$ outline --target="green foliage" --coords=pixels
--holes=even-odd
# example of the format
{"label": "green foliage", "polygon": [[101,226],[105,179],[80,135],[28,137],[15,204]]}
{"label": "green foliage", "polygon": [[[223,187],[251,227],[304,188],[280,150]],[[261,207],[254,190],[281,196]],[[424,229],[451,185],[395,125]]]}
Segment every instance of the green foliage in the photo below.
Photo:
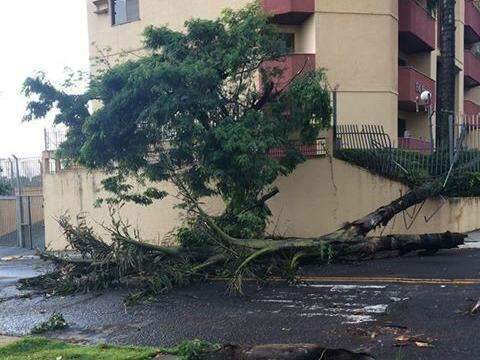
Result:
{"label": "green foliage", "polygon": [[196,360],[201,359],[203,354],[220,349],[220,345],[200,340],[185,341],[176,347],[156,349],[149,347],[126,347],[107,345],[103,344],[95,346],[87,346],[73,345],[58,341],[39,338],[28,337],[11,344],[0,348],[0,358],[3,360],[22,360],[26,359],[35,360],[50,360],[54,359],[71,360],[77,359],[88,360],[148,360],[153,359],[159,354],[176,356],[183,360]]}
{"label": "green foliage", "polygon": [[211,240],[208,235],[208,231],[200,222],[192,221],[191,223],[181,227],[177,229],[174,235],[176,240],[182,247],[187,248],[198,248],[207,245]]}
{"label": "green foliage", "polygon": [[31,334],[38,335],[43,334],[47,332],[65,329],[69,326],[68,325],[62,314],[57,313],[53,313],[51,317],[48,320],[37,325],[31,330]]}
{"label": "green foliage", "polygon": [[[59,257],[54,254],[43,254],[45,258],[50,260],[58,267],[55,271],[32,278],[19,280],[20,289],[39,289],[53,295],[65,295],[78,292],[88,292],[121,287],[132,289],[131,293],[125,300],[126,305],[132,305],[145,301],[149,301],[175,287],[185,286],[200,278],[203,273],[194,271],[194,265],[189,257],[189,252],[179,248],[168,248],[146,244],[139,239],[137,231],[134,235],[130,235],[130,227],[116,218],[112,210],[112,225],[104,229],[112,237],[106,241],[96,235],[83,216],[77,218],[78,224],[71,224],[69,216],[63,216],[58,220],[68,244],[67,248],[71,251]],[[55,315],[52,319],[52,324],[59,318]],[[50,322],[41,326],[50,326]]]}
{"label": "green foliage", "polygon": [[191,341],[185,341],[176,347],[171,349],[162,349],[160,353],[167,354],[177,356],[184,360],[198,360],[204,358],[201,356],[208,352],[217,350],[221,347],[219,344],[215,344],[205,341],[196,339]]}
{"label": "green foliage", "polygon": [[[185,32],[177,32],[164,27],[149,27],[143,32],[147,55],[105,69],[91,80],[87,91],[79,95],[55,87],[40,75],[25,82],[24,93],[30,97],[26,119],[42,118],[51,110],[58,109],[57,122],[68,126],[67,140],[60,150],[60,154],[89,168],[105,170],[112,176],[104,182],[104,187],[114,193],[116,202],[132,201],[146,205],[167,195],[158,184],[163,180],[183,184],[188,193],[196,200],[206,196],[219,196],[227,206],[222,219],[231,235],[261,236],[270,212],[263,204],[259,209],[253,206],[279,175],[288,175],[305,159],[291,141],[293,135],[304,143],[313,143],[319,131],[330,125],[330,96],[323,71],[305,72],[296,77],[288,88],[276,88],[273,80],[281,74],[281,66],[264,67],[265,61],[280,59],[287,51],[281,35],[256,3],[238,11],[227,10],[216,20],[193,19],[185,22]],[[281,159],[269,157],[270,149],[284,147],[288,155]],[[104,105],[92,114],[88,110],[89,100],[98,100]],[[131,183],[132,179],[138,180],[136,186]],[[263,80],[258,84],[258,72]]]}
{"label": "green foliage", "polygon": [[457,173],[453,175],[452,179],[448,182],[444,191],[444,194],[451,197],[480,197],[480,172],[463,172],[461,173]]}
{"label": "green foliage", "polygon": [[[396,149],[381,149],[373,150],[348,149],[336,151],[336,157],[367,169],[371,171],[395,180],[402,182],[411,187],[421,185],[435,178],[445,178],[450,169],[449,156],[448,151],[444,150],[439,150],[432,154],[423,154],[418,152]],[[480,161],[480,150],[461,150],[458,156],[451,175],[442,194],[451,197],[475,197],[480,196],[480,172],[471,169],[478,169]]]}
{"label": "green foliage", "polygon": [[0,177],[0,196],[4,196],[11,195],[13,191],[13,189],[9,182]]}
{"label": "green foliage", "polygon": [[433,15],[437,13],[438,1],[439,0],[427,0],[427,8],[429,12]]}
{"label": "green foliage", "polygon": [[3,175],[2,177],[3,170],[0,166],[0,196],[4,196],[11,195],[13,192],[13,188],[10,183]]}
{"label": "green foliage", "polygon": [[152,359],[158,354],[157,350],[151,348],[119,347],[106,345],[90,346],[83,346],[67,344],[62,342],[40,338],[31,338],[27,337],[12,344],[0,348],[0,358],[3,360],[51,360],[55,359],[70,360],[148,360]]}

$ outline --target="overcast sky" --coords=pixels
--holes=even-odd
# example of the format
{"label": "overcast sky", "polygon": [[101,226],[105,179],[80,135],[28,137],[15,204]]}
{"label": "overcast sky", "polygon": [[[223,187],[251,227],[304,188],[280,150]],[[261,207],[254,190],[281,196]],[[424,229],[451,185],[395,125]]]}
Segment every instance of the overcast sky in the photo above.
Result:
{"label": "overcast sky", "polygon": [[44,71],[50,79],[62,81],[65,66],[75,70],[88,70],[88,42],[86,12],[86,0],[15,0],[11,1],[1,0],[2,18],[0,22],[0,44],[1,48],[0,63],[0,158],[9,156],[13,153],[22,156],[40,156],[43,146],[43,128],[50,126],[49,121],[41,121],[30,123],[20,123],[25,109],[25,101],[20,93],[21,86],[24,79],[38,70]]}

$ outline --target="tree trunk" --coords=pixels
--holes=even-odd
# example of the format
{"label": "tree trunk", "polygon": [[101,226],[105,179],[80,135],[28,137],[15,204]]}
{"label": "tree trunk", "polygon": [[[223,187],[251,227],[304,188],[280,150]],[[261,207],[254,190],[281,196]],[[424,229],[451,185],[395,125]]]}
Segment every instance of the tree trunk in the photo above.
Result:
{"label": "tree trunk", "polygon": [[441,249],[449,249],[456,248],[460,245],[464,244],[465,235],[457,233],[446,232],[442,234],[407,235],[391,235],[380,237],[376,237],[366,238],[357,244],[351,244],[344,250],[358,258],[366,258],[371,257],[378,253],[383,252],[397,251],[401,255],[414,251],[423,250],[428,253],[433,253]]}
{"label": "tree trunk", "polygon": [[274,345],[260,345],[249,348],[232,345],[228,345],[224,346],[218,350],[206,353],[202,358],[210,360],[274,360],[311,360],[315,359],[330,360],[365,360],[374,359],[369,354],[361,353],[356,353],[342,349],[329,349],[317,344],[278,344]]}
{"label": "tree trunk", "polygon": [[437,89],[437,108],[436,131],[437,146],[439,145],[448,144],[449,130],[449,116],[455,112],[455,86],[456,80],[455,53],[455,34],[456,30],[455,21],[455,12],[456,0],[439,0],[438,6],[440,19],[439,23],[440,29],[440,49],[441,53],[438,64]]}
{"label": "tree trunk", "polygon": [[328,236],[333,239],[338,238],[351,238],[360,235],[365,236],[371,231],[380,226],[386,226],[393,217],[398,214],[417,204],[421,203],[429,198],[438,196],[442,190],[442,184],[436,180],[419,187],[415,188],[388,204],[377,209],[371,213],[351,223],[347,223],[341,228]]}

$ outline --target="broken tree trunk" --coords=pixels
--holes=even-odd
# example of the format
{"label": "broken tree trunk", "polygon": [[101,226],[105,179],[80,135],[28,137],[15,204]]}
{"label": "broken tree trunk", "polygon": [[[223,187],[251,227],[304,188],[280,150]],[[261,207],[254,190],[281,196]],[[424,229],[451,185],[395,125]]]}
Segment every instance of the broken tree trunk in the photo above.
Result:
{"label": "broken tree trunk", "polygon": [[414,251],[423,250],[429,253],[433,253],[441,249],[449,249],[456,248],[460,245],[464,244],[465,234],[447,232],[442,234],[405,235],[393,235],[378,237],[365,238],[357,244],[349,245],[346,250],[355,256],[364,257],[368,257],[384,251],[398,251],[400,255]]}
{"label": "broken tree trunk", "polygon": [[371,231],[380,226],[386,226],[391,219],[396,215],[430,198],[440,195],[443,188],[441,182],[435,181],[413,189],[389,204],[381,207],[369,214],[355,221],[348,223],[338,230],[329,235],[334,238],[342,238],[347,239],[359,235],[365,236]]}
{"label": "broken tree trunk", "polygon": [[241,347],[233,345],[226,345],[217,350],[205,353],[202,357],[207,360],[273,360],[308,360],[312,359],[331,360],[364,360],[375,359],[368,354],[364,353],[357,353],[342,349],[329,349],[316,344],[279,344],[275,345],[262,345],[251,347]]}

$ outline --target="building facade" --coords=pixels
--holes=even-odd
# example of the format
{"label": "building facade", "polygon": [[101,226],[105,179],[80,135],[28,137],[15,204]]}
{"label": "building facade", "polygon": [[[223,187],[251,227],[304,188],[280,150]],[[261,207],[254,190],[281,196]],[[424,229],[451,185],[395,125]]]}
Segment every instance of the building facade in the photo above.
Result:
{"label": "building facade", "polygon": [[[287,33],[292,51],[285,62],[286,74],[293,73],[300,66],[326,68],[329,83],[338,90],[338,122],[349,124],[381,124],[396,144],[407,146],[428,142],[434,134],[435,115],[431,116],[419,102],[419,95],[426,90],[432,94],[432,108],[435,103],[439,36],[438,15],[428,9],[428,0],[262,0],[265,10],[272,14],[281,32]],[[245,6],[251,0],[87,0],[91,59],[103,56],[114,58],[121,54],[142,51],[142,30],[149,25],[165,25],[180,31],[185,21],[193,17],[204,18],[216,18],[224,7],[239,8]],[[480,41],[480,0],[458,0],[456,12],[456,64],[457,68],[456,93],[456,113],[474,115],[480,113],[480,58],[474,46]]]}
{"label": "building facade", "polygon": [[[286,33],[292,52],[284,62],[287,76],[294,73],[298,67],[325,68],[330,84],[337,89],[337,119],[340,124],[381,124],[395,143],[404,146],[423,147],[430,137],[429,115],[418,103],[418,97],[425,90],[435,95],[438,52],[438,24],[435,14],[428,12],[426,1],[404,0],[263,0],[264,9],[272,13],[282,32]],[[279,194],[268,202],[273,213],[267,231],[276,235],[310,237],[333,231],[346,222],[354,220],[409,191],[405,185],[373,174],[365,170],[329,156],[325,152],[313,154],[289,176],[277,179]],[[185,20],[193,17],[216,18],[224,7],[239,8],[245,6],[250,0],[87,0],[92,67],[95,72],[96,57],[107,58],[110,62],[121,61],[124,54],[142,53],[142,32],[147,25],[165,25],[181,31]],[[67,212],[73,217],[81,213],[94,221],[90,223],[97,233],[104,234],[105,230],[101,225],[110,222],[108,209],[93,206],[98,195],[103,196],[101,182],[106,174],[77,168],[61,169],[60,165],[52,167],[46,151],[44,183],[46,238],[50,248],[61,249],[67,244],[55,219]],[[474,46],[480,39],[480,12],[474,0],[457,0],[457,39],[456,46],[457,84],[456,109],[457,113],[478,114],[480,107],[480,61],[475,55]],[[415,222],[400,214],[381,232],[386,233],[423,233],[449,231],[464,232],[480,228],[480,198],[454,198],[444,201],[431,199],[419,209]],[[131,226],[140,230],[143,239],[156,243],[168,244],[169,234],[182,223],[183,215],[175,206],[178,202],[174,195],[148,207],[126,204],[119,213]],[[212,215],[223,209],[220,199],[207,199],[203,208]],[[177,191],[171,183],[160,184],[171,196]],[[331,135],[323,139],[331,149]]]}

